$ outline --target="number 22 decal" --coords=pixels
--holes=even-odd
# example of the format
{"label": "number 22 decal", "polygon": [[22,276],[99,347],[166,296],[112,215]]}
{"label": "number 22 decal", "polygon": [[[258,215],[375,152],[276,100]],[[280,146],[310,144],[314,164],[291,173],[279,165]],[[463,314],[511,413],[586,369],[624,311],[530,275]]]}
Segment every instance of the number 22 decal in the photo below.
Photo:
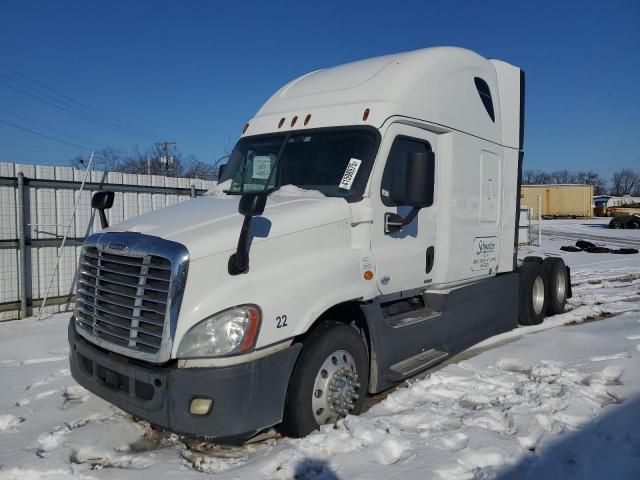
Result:
{"label": "number 22 decal", "polygon": [[283,328],[288,326],[287,323],[287,315],[280,315],[282,316],[277,316],[275,319],[277,328]]}

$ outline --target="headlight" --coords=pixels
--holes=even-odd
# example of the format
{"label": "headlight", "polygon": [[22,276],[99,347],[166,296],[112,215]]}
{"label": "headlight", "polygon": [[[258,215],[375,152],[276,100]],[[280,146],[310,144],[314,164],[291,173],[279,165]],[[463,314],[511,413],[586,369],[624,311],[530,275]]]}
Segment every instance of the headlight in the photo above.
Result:
{"label": "headlight", "polygon": [[182,339],[178,352],[178,358],[197,357],[209,357],[229,355],[242,353],[252,348],[260,326],[261,318],[261,313],[258,307],[251,305],[242,305],[218,313],[200,322],[191,328]]}

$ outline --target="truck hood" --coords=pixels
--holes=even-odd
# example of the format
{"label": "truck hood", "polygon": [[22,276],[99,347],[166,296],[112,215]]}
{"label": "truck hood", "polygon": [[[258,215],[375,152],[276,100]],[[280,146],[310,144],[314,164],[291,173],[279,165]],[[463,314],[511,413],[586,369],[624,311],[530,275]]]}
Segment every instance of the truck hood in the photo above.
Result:
{"label": "truck hood", "polygon": [[[112,226],[106,231],[123,232],[137,232],[170,240],[183,244],[189,251],[191,260],[193,260],[224,251],[236,249],[243,218],[238,212],[239,196],[204,196],[145,214]],[[250,234],[252,244],[320,226],[345,220],[350,218],[350,209],[346,200],[340,198],[282,197],[270,194],[263,216],[253,218]]]}

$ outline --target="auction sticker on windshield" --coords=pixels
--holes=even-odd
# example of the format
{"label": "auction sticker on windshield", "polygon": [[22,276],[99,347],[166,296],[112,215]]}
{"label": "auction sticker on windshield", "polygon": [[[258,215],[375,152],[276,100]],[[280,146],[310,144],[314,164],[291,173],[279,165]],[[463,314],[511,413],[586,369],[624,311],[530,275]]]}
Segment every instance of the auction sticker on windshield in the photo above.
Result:
{"label": "auction sticker on windshield", "polygon": [[257,155],[253,157],[253,166],[252,179],[268,179],[271,172],[271,157],[267,155],[263,155],[259,156]]}
{"label": "auction sticker on windshield", "polygon": [[351,158],[346,168],[338,188],[345,189],[350,189],[356,176],[356,175],[361,164],[361,160],[353,158]]}

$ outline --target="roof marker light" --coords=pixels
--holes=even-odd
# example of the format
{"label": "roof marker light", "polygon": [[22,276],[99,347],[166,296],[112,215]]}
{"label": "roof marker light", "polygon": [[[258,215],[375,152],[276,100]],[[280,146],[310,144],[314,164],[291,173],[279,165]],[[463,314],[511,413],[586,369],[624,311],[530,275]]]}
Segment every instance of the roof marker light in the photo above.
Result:
{"label": "roof marker light", "polygon": [[278,128],[281,128],[285,121],[285,117],[282,117],[279,122],[278,124]]}
{"label": "roof marker light", "polygon": [[298,117],[299,116],[294,116],[291,121],[291,127],[293,127],[297,121]]}
{"label": "roof marker light", "polygon": [[304,126],[306,126],[309,122],[311,118],[311,114],[307,114],[304,121]]}
{"label": "roof marker light", "polygon": [[363,121],[365,121],[367,120],[369,116],[370,110],[371,109],[367,108],[364,110],[363,117]]}
{"label": "roof marker light", "polygon": [[249,123],[247,123],[246,125],[245,123],[244,129],[243,127],[242,134],[244,134],[246,132],[249,126]]}

